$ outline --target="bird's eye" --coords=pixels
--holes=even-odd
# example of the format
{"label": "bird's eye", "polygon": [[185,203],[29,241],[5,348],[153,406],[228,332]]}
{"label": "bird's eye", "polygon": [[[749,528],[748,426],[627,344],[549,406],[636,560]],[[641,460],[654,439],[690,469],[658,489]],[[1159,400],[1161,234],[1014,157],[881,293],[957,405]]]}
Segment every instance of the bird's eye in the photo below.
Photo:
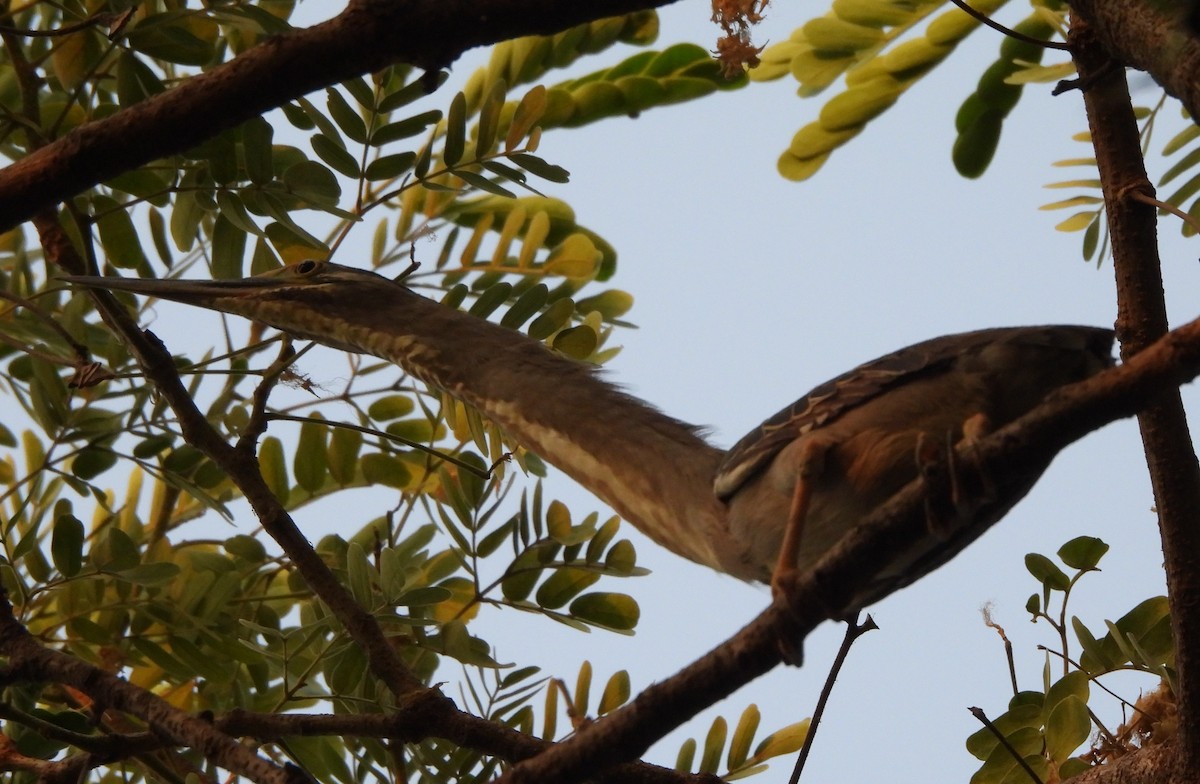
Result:
{"label": "bird's eye", "polygon": [[316,272],[320,265],[317,261],[310,259],[298,262],[295,268],[296,273],[300,275],[307,275]]}

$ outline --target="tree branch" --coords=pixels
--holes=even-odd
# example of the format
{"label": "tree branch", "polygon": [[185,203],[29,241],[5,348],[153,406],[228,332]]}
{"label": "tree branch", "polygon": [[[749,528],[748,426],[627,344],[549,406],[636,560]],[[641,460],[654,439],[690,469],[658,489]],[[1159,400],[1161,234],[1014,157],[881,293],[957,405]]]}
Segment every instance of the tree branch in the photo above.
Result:
{"label": "tree branch", "polygon": [[665,5],[676,0],[598,0],[586,3],[554,0],[353,0],[340,15],[324,23],[265,40],[228,62],[181,82],[178,86],[103,119],[91,121],[0,170],[0,232],[11,229],[35,214],[121,173],[184,150],[309,92],[403,61],[432,71],[448,65],[468,49],[521,36],[556,32],[584,22]]}
{"label": "tree branch", "polygon": [[[849,533],[810,572],[800,575],[785,605],[777,602],[733,637],[675,675],[642,691],[631,703],[583,728],[579,733],[532,760],[519,764],[498,780],[506,784],[574,782],[596,775],[611,764],[639,757],[648,747],[702,708],[715,703],[771,669],[781,661],[781,639],[795,645],[827,617],[852,602],[857,592],[888,564],[893,554],[930,535],[925,510],[926,490],[922,479],[911,483]],[[1028,414],[957,454],[961,470],[982,472],[1003,497],[1005,489],[1027,481],[1031,471],[1038,472],[1065,446],[1110,422],[1133,415],[1167,388],[1176,388],[1200,375],[1200,318],[1172,332],[1120,366],[1064,388]],[[976,537],[997,520],[983,520],[961,535]]]}
{"label": "tree branch", "polygon": [[[1069,38],[1079,74],[1106,207],[1118,300],[1117,330],[1125,358],[1136,354],[1167,331],[1168,320],[1157,244],[1155,208],[1137,196],[1155,194],[1144,169],[1139,133],[1123,69],[1115,67],[1088,20],[1075,11]],[[1181,764],[1186,771],[1200,772],[1200,614],[1200,472],[1179,390],[1166,388],[1138,417],[1163,545],[1179,690]]]}
{"label": "tree branch", "polygon": [[[422,730],[410,740],[438,737],[512,762],[531,758],[553,744],[462,711],[436,689],[426,687],[410,673],[372,614],[363,609],[324,563],[265,482],[250,442],[232,446],[207,422],[181,381],[170,354],[152,332],[142,331],[121,304],[108,291],[98,290],[91,293],[104,320],[127,343],[149,380],[153,382],[177,416],[185,439],[210,457],[238,487],[267,532],[277,542],[317,596],[331,609],[352,639],[365,650],[371,671],[397,697],[396,721]],[[73,272],[87,272],[87,266],[79,256],[53,213],[42,211],[35,220],[48,262]],[[675,784],[711,781],[712,777],[693,777],[641,763],[621,766],[613,770],[612,780],[649,784]],[[70,662],[106,677],[112,677],[69,655],[42,649],[62,662]],[[159,697],[122,681],[131,695],[141,693],[160,702]],[[0,653],[6,653],[4,628],[0,625]]]}
{"label": "tree branch", "polygon": [[1100,44],[1122,64],[1146,71],[1171,95],[1180,100],[1194,118],[1200,119],[1200,32],[1196,27],[1193,8],[1194,3],[1186,2],[1161,3],[1150,0],[1071,0],[1070,5],[1074,13],[1087,20]]}
{"label": "tree branch", "polygon": [[112,707],[140,718],[175,744],[194,748],[224,768],[262,784],[303,784],[309,779],[298,768],[277,766],[211,725],[176,708],[154,694],[71,656],[44,647],[15,619],[8,599],[0,596],[0,650],[8,659],[9,675],[15,679],[52,681],[69,685],[87,694],[99,705]]}

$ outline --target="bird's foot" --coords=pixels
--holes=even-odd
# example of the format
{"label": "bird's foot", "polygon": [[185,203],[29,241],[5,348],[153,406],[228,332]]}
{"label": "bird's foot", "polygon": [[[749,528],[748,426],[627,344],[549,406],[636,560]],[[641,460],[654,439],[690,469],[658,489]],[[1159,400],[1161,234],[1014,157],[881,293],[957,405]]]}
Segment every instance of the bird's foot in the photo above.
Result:
{"label": "bird's foot", "polygon": [[[800,616],[792,600],[796,586],[797,571],[793,568],[785,570],[777,569],[773,574],[770,584],[773,604],[785,607],[793,617]],[[782,661],[786,664],[798,667],[802,666],[804,657],[803,648],[803,637],[795,638],[782,631],[777,638],[777,643]]]}
{"label": "bird's foot", "polygon": [[992,497],[990,481],[976,472],[969,472],[959,461],[958,450],[968,452],[974,449],[974,444],[991,430],[991,422],[985,414],[977,413],[963,421],[962,437],[955,446],[949,433],[945,439],[937,440],[923,433],[919,436],[916,448],[916,459],[920,473],[928,488],[925,504],[927,525],[929,533],[943,539],[949,538],[955,530],[965,522],[971,520],[982,499]]}

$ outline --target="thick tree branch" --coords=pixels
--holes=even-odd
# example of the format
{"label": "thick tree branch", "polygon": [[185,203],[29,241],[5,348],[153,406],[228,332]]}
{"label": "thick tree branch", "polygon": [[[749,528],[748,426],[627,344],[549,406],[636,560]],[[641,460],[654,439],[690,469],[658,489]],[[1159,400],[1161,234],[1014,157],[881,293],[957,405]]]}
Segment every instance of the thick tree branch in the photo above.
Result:
{"label": "thick tree branch", "polygon": [[183,81],[179,86],[107,117],[82,126],[0,170],[0,231],[9,230],[40,212],[110,178],[160,158],[181,152],[227,129],[310,92],[402,61],[431,70],[447,66],[468,49],[520,36],[556,32],[584,22],[669,4],[675,0],[599,0],[587,3],[552,0],[355,0],[338,16],[325,23],[266,40],[223,65]]}
{"label": "thick tree branch", "polygon": [[211,725],[176,708],[154,694],[71,656],[46,648],[31,636],[12,614],[12,607],[6,598],[0,598],[0,652],[8,659],[8,675],[15,679],[42,680],[67,684],[87,694],[99,705],[124,711],[138,717],[175,744],[195,748],[221,766],[261,784],[296,784],[307,781],[307,776],[298,769],[277,766]]}
{"label": "thick tree branch", "polygon": [[[887,565],[893,554],[930,535],[926,514],[924,483],[914,481],[852,531],[808,573],[800,576],[790,596],[790,608],[775,604],[728,641],[668,679],[643,691],[632,703],[600,719],[533,760],[519,764],[499,780],[508,784],[573,782],[594,776],[611,764],[639,757],[648,747],[700,709],[721,700],[781,662],[781,639],[794,645],[826,618],[829,608],[842,608]],[[1200,375],[1200,319],[1175,330],[1121,366],[1065,388],[1030,413],[957,455],[962,471],[981,471],[1000,490],[1024,482],[1031,470],[1039,472],[1062,448],[1105,424],[1134,414],[1169,388],[1176,388]]]}
{"label": "thick tree branch", "polygon": [[[1144,168],[1139,133],[1123,69],[1116,66],[1096,36],[1090,22],[1075,11],[1069,38],[1080,78],[1105,201],[1117,285],[1118,307],[1117,329],[1125,358],[1134,355],[1166,332],[1168,321],[1157,245],[1155,208],[1136,195],[1154,196]],[[1163,546],[1179,685],[1180,762],[1184,771],[1200,772],[1200,608],[1200,472],[1179,390],[1167,389],[1138,416],[1155,502]]]}
{"label": "thick tree branch", "polygon": [[1191,2],[1156,2],[1152,0],[1070,0],[1070,6],[1092,26],[1093,33],[1108,52],[1121,63],[1147,72],[1171,95],[1179,99],[1194,118],[1200,118],[1200,31],[1196,26],[1197,19]]}
{"label": "thick tree branch", "polygon": [[[530,758],[549,748],[552,744],[459,710],[452,701],[413,677],[373,616],[361,607],[327,567],[266,484],[250,443],[228,444],[202,415],[181,381],[170,354],[152,333],[141,331],[124,307],[107,291],[92,292],[104,320],[130,347],[149,380],[155,384],[178,418],[186,441],[204,452],[228,474],[246,498],[268,534],[275,539],[315,593],[338,618],[351,638],[364,648],[372,672],[395,695],[399,704],[394,712],[397,731],[409,730],[411,742],[435,736],[512,762]],[[71,271],[87,270],[53,214],[42,212],[35,221],[49,262]],[[637,784],[674,784],[709,781],[711,777],[686,776],[667,769],[639,763],[619,766],[612,771],[612,779]],[[101,672],[65,654],[46,651],[65,660]],[[126,683],[127,689],[158,697]],[[0,653],[7,652],[0,638]]]}

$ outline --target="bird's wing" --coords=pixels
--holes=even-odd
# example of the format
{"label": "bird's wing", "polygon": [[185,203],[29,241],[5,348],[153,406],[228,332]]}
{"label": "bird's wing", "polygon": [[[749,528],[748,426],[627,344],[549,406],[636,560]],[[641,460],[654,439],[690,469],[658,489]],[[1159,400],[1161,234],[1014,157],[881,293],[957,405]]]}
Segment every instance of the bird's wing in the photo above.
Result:
{"label": "bird's wing", "polygon": [[1061,327],[1039,328],[1016,327],[989,329],[940,337],[912,345],[866,363],[818,386],[747,434],[728,451],[714,478],[714,491],[718,498],[726,500],[733,495],[749,480],[768,465],[778,452],[800,436],[826,425],[848,411],[869,401],[890,389],[950,368],[958,357],[969,354],[990,343],[1003,340],[1015,340],[1039,343],[1056,342],[1059,331],[1070,332],[1077,340],[1083,332],[1112,333],[1089,327]]}

